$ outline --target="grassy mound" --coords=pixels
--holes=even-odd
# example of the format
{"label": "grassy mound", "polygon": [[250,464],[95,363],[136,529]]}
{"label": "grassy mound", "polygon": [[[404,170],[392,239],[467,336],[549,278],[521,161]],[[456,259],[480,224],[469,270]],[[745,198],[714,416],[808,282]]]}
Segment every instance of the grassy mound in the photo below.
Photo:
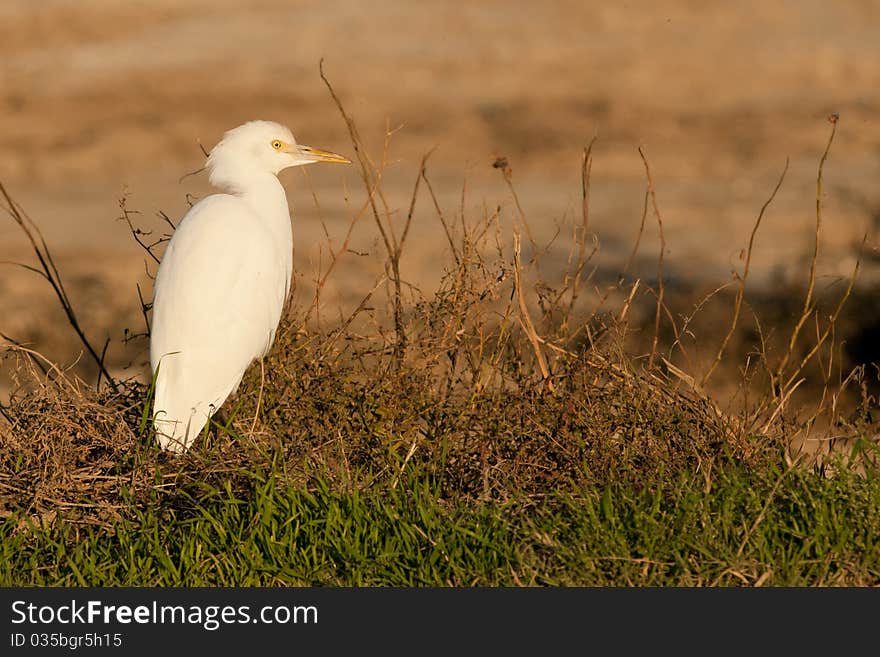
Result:
{"label": "grassy mound", "polygon": [[[583,161],[583,211],[565,270],[556,277],[541,271],[542,250],[521,241],[529,232],[505,160],[495,162],[510,187],[518,214],[513,235],[506,234],[497,212],[472,223],[445,221],[422,166],[404,226],[377,210],[372,191],[363,212],[371,210],[385,247],[385,275],[353,310],[329,327],[313,321],[323,284],[348,246],[345,241],[318,277],[314,301],[284,318],[271,353],[249,373],[187,455],[170,456],[157,449],[150,421],[150,386],[134,381],[114,381],[82,333],[46,246],[8,195],[8,211],[31,238],[39,261],[104,381],[93,387],[20,345],[9,344],[17,384],[0,424],[0,584],[108,585],[507,585],[880,584],[880,484],[869,381],[862,366],[847,370],[840,356],[840,313],[853,291],[855,272],[843,290],[816,291],[815,252],[806,287],[787,297],[805,300],[773,335],[741,322],[754,232],[733,290],[716,290],[695,301],[664,287],[662,223],[647,162],[646,217],[650,198],[662,239],[652,285],[624,271],[598,282],[588,228],[589,149]],[[439,288],[428,295],[405,283],[399,264],[422,180],[431,195],[452,256]],[[712,346],[695,343],[701,314],[713,309]],[[713,392],[713,376],[737,384],[724,405]],[[366,189],[375,190],[381,177],[368,160],[361,159]],[[386,302],[371,298],[385,282]]]}

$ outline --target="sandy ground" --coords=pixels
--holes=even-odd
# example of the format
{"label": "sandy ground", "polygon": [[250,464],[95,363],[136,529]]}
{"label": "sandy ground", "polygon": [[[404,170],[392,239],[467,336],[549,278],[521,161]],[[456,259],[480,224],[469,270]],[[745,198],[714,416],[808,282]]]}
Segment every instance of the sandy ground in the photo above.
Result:
{"label": "sandy ground", "polygon": [[[509,226],[517,212],[493,162],[502,155],[510,159],[519,200],[540,243],[579,219],[581,149],[595,134],[591,226],[601,241],[599,264],[614,269],[632,244],[641,214],[646,175],[636,148],[641,144],[650,159],[666,233],[668,275],[707,284],[729,281],[756,216],[789,157],[787,178],[758,235],[752,281],[766,289],[804,275],[814,229],[817,165],[829,134],[828,113],[841,117],[825,176],[821,274],[825,282],[850,273],[858,241],[867,231],[869,255],[875,249],[880,215],[880,4],[868,0],[712,3],[677,0],[629,3],[488,1],[474,3],[334,0],[233,2],[5,0],[0,6],[0,180],[39,225],[57,258],[79,316],[96,343],[111,336],[109,358],[116,372],[137,372],[147,359],[144,343],[122,344],[123,328],[141,329],[135,284],[150,292],[143,254],[118,216],[121,195],[146,227],[160,228],[158,209],[177,219],[186,211],[187,196],[209,193],[204,174],[178,179],[203,164],[199,142],[209,149],[225,130],[255,117],[286,122],[303,143],[352,154],[345,127],[319,75],[320,60],[376,159],[381,159],[386,128],[396,129],[388,147],[384,184],[390,208],[406,208],[421,155],[433,148],[428,170],[445,212],[454,217],[462,205],[472,218],[499,206]],[[355,169],[323,165],[282,174],[294,212],[298,293],[307,299],[316,267],[327,260],[322,219],[335,244],[365,198]],[[0,331],[69,363],[77,348],[47,285],[29,271],[4,264],[0,278]],[[449,258],[432,205],[421,198],[402,267],[406,279],[429,290]],[[381,257],[345,256],[324,296],[327,307],[361,298],[381,272]],[[25,239],[5,216],[0,222],[0,259],[34,263]],[[351,249],[376,256],[382,251],[369,220],[360,222]],[[642,245],[645,271],[651,272],[659,241],[655,223],[650,223]],[[870,260],[861,279],[868,284],[878,273]],[[879,311],[865,307],[866,321]]]}

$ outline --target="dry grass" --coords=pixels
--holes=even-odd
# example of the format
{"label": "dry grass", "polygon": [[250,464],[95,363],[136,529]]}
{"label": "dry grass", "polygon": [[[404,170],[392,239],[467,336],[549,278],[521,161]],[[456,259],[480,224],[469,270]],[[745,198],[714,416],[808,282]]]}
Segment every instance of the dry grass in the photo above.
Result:
{"label": "dry grass", "polygon": [[[862,368],[844,369],[837,329],[857,276],[855,271],[842,292],[818,293],[816,263],[820,237],[821,186],[817,194],[816,244],[803,304],[769,336],[756,317],[750,327],[740,322],[756,231],[782,180],[758,214],[735,294],[722,287],[692,302],[664,287],[664,241],[657,256],[657,279],[653,283],[631,278],[626,269],[606,284],[595,281],[597,242],[589,232],[590,148],[585,149],[582,170],[582,217],[573,230],[567,267],[554,282],[540,266],[548,248],[534,243],[506,160],[497,161],[517,209],[511,219],[499,208],[475,218],[442,210],[433,192],[424,158],[416,174],[411,203],[401,226],[382,197],[381,182],[387,157],[369,158],[352,121],[340,104],[361,169],[368,200],[352,217],[347,234],[366,212],[372,215],[385,249],[386,274],[364,288],[362,303],[335,322],[318,321],[322,289],[340,257],[347,257],[347,238],[336,249],[327,238],[331,261],[318,273],[313,303],[288,311],[266,362],[250,369],[238,391],[187,456],[172,458],[155,448],[149,417],[150,388],[140,382],[113,380],[78,325],[46,245],[32,240],[43,274],[56,290],[72,326],[103,374],[94,387],[20,345],[6,345],[16,388],[0,422],[0,514],[50,527],[59,515],[67,524],[112,527],[116,521],[137,522],[143,513],[189,507],[201,488],[214,486],[247,493],[254,474],[271,470],[275,479],[306,490],[326,485],[343,492],[394,490],[404,478],[429,481],[438,501],[455,504],[506,503],[623,485],[634,492],[674,497],[683,477],[703,477],[707,494],[717,473],[730,467],[761,472],[782,462],[826,468],[835,443],[861,449],[846,455],[871,454],[869,379]],[[439,288],[426,294],[406,282],[400,261],[414,212],[430,206],[451,255]],[[741,379],[733,395],[723,401],[712,395],[707,383],[721,364]],[[721,313],[730,324],[719,343],[701,345],[695,338],[704,317],[715,323]],[[638,251],[649,203],[662,232],[662,220],[647,159],[641,151],[647,179],[645,210],[632,254]],[[31,225],[8,195],[7,210],[26,232]],[[739,557],[766,510],[766,504],[734,553]],[[810,404],[793,404],[808,389]]]}

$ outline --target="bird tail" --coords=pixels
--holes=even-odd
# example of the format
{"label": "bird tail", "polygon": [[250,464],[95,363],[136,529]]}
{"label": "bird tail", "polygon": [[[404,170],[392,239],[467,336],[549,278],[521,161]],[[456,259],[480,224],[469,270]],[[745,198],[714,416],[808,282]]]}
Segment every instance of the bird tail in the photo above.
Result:
{"label": "bird tail", "polygon": [[154,416],[154,424],[158,444],[162,449],[173,453],[182,454],[187,450],[202,428],[193,426],[197,423],[194,412],[188,419],[170,418],[164,410],[157,410]]}
{"label": "bird tail", "polygon": [[155,370],[155,394],[153,408],[153,422],[159,446],[164,450],[179,454],[186,452],[207,423],[213,408],[209,406],[207,412],[200,403],[193,404],[187,403],[185,389],[180,384],[181,364],[174,362],[175,358],[166,358]]}

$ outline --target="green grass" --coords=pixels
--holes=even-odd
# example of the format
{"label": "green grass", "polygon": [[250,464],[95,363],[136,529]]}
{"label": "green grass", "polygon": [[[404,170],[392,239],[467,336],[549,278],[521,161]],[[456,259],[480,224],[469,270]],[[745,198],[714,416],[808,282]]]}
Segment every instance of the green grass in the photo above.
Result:
{"label": "green grass", "polygon": [[682,477],[664,492],[635,491],[629,483],[610,484],[602,489],[552,493],[543,497],[502,503],[445,502],[437,498],[437,487],[424,477],[412,476],[398,487],[347,493],[319,484],[308,491],[282,484],[270,474],[251,478],[249,489],[234,493],[232,487],[188,492],[172,506],[133,508],[134,519],[118,521],[106,528],[57,522],[46,528],[21,528],[13,516],[0,527],[0,585],[130,586],[376,585],[385,586],[558,585],[735,585],[760,583],[768,585],[877,584],[880,580],[880,479],[845,473],[831,480],[806,471],[768,468],[753,472],[731,465],[715,474],[708,492],[704,476]]}

